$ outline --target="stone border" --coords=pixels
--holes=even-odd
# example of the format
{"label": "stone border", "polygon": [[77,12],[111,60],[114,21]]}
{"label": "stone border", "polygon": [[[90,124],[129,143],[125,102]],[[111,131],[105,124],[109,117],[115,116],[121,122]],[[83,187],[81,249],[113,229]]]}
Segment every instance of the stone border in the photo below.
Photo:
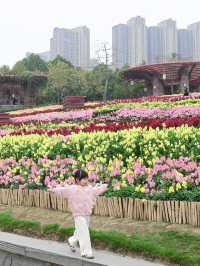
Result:
{"label": "stone border", "polygon": [[0,265],[4,266],[11,265],[44,266],[50,265],[55,266],[63,266],[68,265],[75,266],[107,266],[99,262],[95,259],[89,261],[70,253],[69,248],[67,248],[66,244],[63,244],[52,241],[42,240],[21,236],[15,234],[0,232]]}

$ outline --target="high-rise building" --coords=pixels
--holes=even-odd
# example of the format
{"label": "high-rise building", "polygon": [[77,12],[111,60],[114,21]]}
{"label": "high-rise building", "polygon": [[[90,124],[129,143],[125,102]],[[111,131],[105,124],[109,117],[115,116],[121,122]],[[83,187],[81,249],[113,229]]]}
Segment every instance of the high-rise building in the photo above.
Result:
{"label": "high-rise building", "polygon": [[77,67],[88,68],[88,67],[90,63],[90,33],[89,29],[85,26],[81,26],[83,27],[79,27],[71,29],[55,28],[53,32],[53,36],[50,41],[50,47],[51,59],[52,59],[56,58],[59,54],[61,56],[72,63],[73,65]]}
{"label": "high-rise building", "polygon": [[125,65],[128,64],[128,28],[126,24],[117,24],[119,25],[115,25],[112,29],[112,59],[114,67],[120,69]]}
{"label": "high-rise building", "polygon": [[176,60],[177,58],[177,34],[176,21],[172,20],[173,19],[169,19],[159,23],[158,26],[160,28],[161,32],[161,60],[164,64],[164,62],[168,62],[172,60]]}
{"label": "high-rise building", "polygon": [[179,29],[178,32],[178,59],[181,60],[192,60],[193,55],[192,40],[192,32],[186,29]]}
{"label": "high-rise building", "polygon": [[128,29],[128,63],[130,66],[134,66],[144,64],[147,62],[147,41],[146,30],[145,19],[139,16],[131,18],[127,23]]}
{"label": "high-rise building", "polygon": [[192,42],[193,56],[193,60],[200,60],[200,22],[195,22],[197,23],[194,23],[188,26],[188,30],[191,31],[192,35]]}
{"label": "high-rise building", "polygon": [[148,55],[148,64],[150,64],[159,63],[161,60],[161,31],[159,27],[155,26],[152,26],[147,29],[147,37],[148,49],[147,47]]}

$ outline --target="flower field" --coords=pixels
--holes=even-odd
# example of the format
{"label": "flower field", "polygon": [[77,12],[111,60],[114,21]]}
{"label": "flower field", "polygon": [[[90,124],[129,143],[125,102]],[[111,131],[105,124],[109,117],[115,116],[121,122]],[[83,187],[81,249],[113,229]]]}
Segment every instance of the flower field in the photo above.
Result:
{"label": "flower field", "polygon": [[42,189],[53,186],[62,185],[66,182],[74,182],[71,177],[74,170],[81,166],[88,170],[90,179],[95,182],[99,180],[110,182],[110,189],[107,195],[134,196],[132,197],[167,199],[174,198],[186,200],[195,199],[200,195],[199,185],[200,181],[200,95],[196,94],[189,97],[175,96],[146,97],[138,99],[128,99],[103,102],[89,103],[81,110],[64,111],[60,106],[56,106],[12,112],[10,123],[0,123],[0,156],[2,160],[0,168],[0,188],[17,188],[22,187]]}

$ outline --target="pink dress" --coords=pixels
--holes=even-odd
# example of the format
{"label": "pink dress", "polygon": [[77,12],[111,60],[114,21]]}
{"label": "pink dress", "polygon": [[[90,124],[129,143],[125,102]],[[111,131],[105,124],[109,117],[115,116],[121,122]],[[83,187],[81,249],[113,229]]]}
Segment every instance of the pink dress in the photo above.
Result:
{"label": "pink dress", "polygon": [[91,187],[93,186],[68,185],[64,187],[58,187],[53,189],[52,191],[56,193],[56,194],[68,199],[68,204],[69,208],[74,216],[90,216],[95,205],[97,197],[101,194],[108,190],[107,185],[108,184],[104,184],[100,186]]}

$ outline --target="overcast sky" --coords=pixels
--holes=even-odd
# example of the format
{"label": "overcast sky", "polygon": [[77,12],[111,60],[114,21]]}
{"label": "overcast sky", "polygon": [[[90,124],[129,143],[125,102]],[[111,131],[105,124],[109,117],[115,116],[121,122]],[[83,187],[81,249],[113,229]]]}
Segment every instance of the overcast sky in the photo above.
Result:
{"label": "overcast sky", "polygon": [[129,18],[139,15],[145,17],[147,26],[154,25],[163,20],[169,18],[176,19],[178,27],[185,27],[189,24],[200,21],[200,0],[110,0],[0,0],[0,65],[7,64],[11,66],[18,60],[24,57],[26,52],[40,52],[49,50],[49,41],[54,27],[72,28],[78,26],[85,25],[89,27],[91,32],[91,47],[93,54],[96,46],[98,46],[98,41],[107,41],[111,44],[112,32],[112,26],[121,23],[126,23]]}

